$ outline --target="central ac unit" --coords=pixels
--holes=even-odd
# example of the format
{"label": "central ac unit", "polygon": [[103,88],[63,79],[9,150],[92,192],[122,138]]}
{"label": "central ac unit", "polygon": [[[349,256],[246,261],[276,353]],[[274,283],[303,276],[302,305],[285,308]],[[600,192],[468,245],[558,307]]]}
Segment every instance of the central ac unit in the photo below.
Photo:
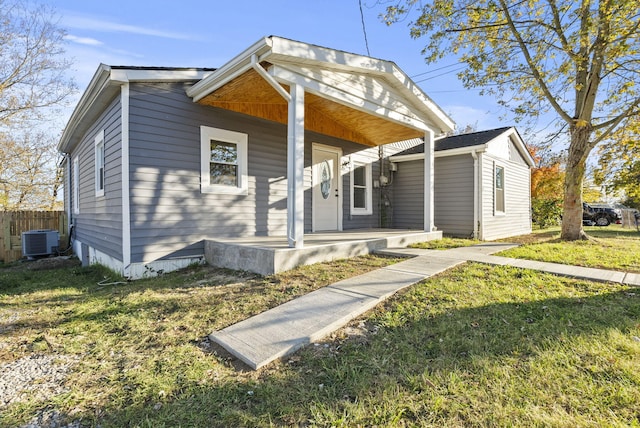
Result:
{"label": "central ac unit", "polygon": [[23,256],[31,257],[51,255],[57,253],[59,249],[59,232],[55,230],[32,230],[22,233],[22,250]]}

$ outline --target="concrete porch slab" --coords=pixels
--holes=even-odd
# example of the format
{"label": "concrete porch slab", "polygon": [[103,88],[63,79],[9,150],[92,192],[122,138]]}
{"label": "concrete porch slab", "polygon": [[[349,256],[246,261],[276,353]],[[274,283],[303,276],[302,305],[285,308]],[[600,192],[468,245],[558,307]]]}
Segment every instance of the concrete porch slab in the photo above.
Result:
{"label": "concrete porch slab", "polygon": [[377,229],[359,229],[340,232],[324,233],[316,233],[305,235],[305,243],[304,248],[297,249],[288,247],[286,237],[258,237],[241,239],[209,240],[205,241],[205,258],[209,264],[213,266],[253,272],[265,275],[269,275],[291,269],[298,266],[364,255],[390,247],[405,247],[413,243],[442,238],[442,232],[427,232],[411,230]]}

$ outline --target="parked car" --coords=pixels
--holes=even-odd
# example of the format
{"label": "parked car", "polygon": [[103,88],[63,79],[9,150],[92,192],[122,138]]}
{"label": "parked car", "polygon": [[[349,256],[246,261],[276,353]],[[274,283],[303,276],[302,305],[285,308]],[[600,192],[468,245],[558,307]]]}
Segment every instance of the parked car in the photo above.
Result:
{"label": "parked car", "polygon": [[592,204],[583,203],[583,223],[588,225],[607,226],[612,223],[621,224],[622,222],[622,215],[621,210],[604,204],[590,205]]}

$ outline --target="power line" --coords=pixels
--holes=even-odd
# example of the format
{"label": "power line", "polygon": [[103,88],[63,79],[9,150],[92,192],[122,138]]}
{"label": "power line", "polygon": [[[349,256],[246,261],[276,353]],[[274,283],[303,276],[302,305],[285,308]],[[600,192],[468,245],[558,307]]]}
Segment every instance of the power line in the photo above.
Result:
{"label": "power line", "polygon": [[466,67],[463,65],[459,67],[459,68],[435,75],[423,78],[424,79],[416,80],[415,83],[418,83],[434,79],[438,77],[440,77],[463,69]]}
{"label": "power line", "polygon": [[369,56],[371,56],[370,52],[369,47],[365,22],[362,4],[362,0],[358,0],[359,2],[359,7],[360,11],[362,28],[364,36],[365,43],[368,57]]}
{"label": "power line", "polygon": [[455,63],[451,64],[436,68],[411,76],[412,79],[420,76],[438,71],[453,67],[464,65],[460,63]]}

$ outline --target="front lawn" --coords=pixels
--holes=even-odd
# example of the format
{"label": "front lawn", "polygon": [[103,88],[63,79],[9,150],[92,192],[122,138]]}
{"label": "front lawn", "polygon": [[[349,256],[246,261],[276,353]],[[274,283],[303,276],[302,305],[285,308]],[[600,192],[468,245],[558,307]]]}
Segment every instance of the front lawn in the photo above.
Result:
{"label": "front lawn", "polygon": [[520,247],[502,252],[496,255],[518,258],[598,268],[640,273],[640,233],[633,229],[624,229],[620,226],[612,225],[608,227],[585,227],[585,231],[592,239],[585,241],[564,242],[559,240],[560,234],[559,228],[555,228],[537,231],[530,235],[506,239],[509,242],[523,243]]}
{"label": "front lawn", "polygon": [[396,261],[382,258],[368,257],[317,265],[266,278],[203,267],[127,284],[98,285],[110,272],[97,268],[35,272],[0,269],[0,366],[33,355],[45,355],[72,361],[65,382],[66,391],[46,398],[30,395],[0,410],[0,426],[23,426],[45,410],[58,412],[59,418],[100,427],[323,426],[638,426],[640,417],[640,290],[624,286],[570,279],[514,268],[467,264],[413,286],[319,344],[309,346],[290,358],[256,372],[236,370],[235,362],[206,341],[206,334],[298,295],[345,277]]}

